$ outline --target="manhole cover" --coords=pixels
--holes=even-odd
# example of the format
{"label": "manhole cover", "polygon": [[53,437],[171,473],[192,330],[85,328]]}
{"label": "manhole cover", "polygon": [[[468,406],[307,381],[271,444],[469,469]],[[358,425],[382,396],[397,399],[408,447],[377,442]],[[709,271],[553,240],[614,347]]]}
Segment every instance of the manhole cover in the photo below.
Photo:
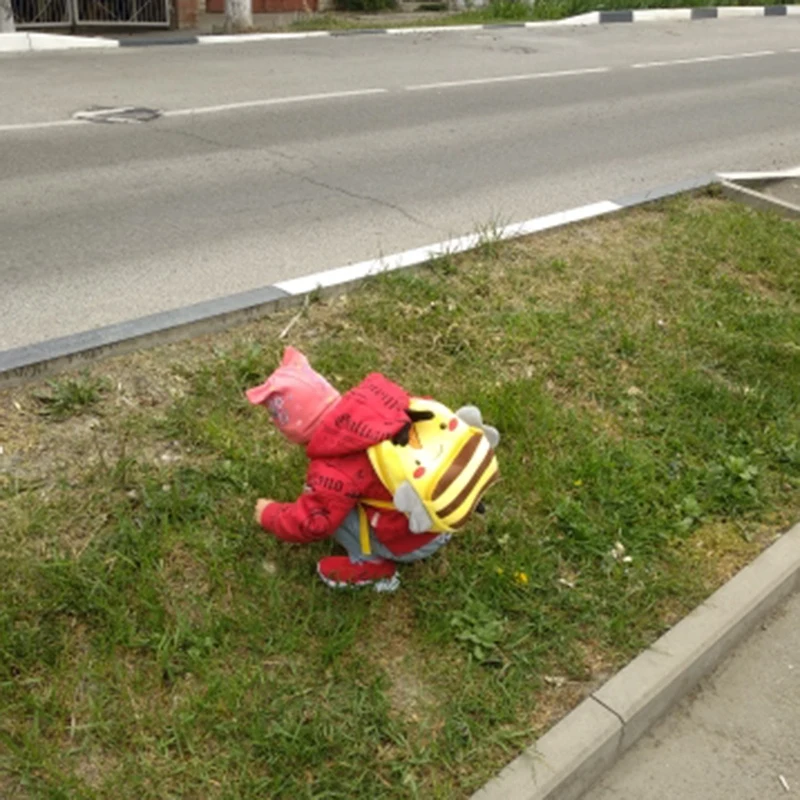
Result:
{"label": "manhole cover", "polygon": [[133,106],[111,107],[94,106],[87,109],[76,112],[72,115],[73,119],[102,123],[137,123],[148,122],[158,118],[163,114],[160,110]]}

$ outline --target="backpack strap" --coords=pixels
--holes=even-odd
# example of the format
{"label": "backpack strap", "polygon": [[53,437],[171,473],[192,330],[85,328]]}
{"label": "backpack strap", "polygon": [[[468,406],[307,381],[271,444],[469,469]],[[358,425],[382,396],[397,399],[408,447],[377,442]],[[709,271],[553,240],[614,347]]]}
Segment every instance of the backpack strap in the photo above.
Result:
{"label": "backpack strap", "polygon": [[371,499],[362,499],[358,504],[357,508],[359,519],[359,534],[361,551],[363,555],[367,556],[371,555],[370,534],[370,528],[365,506],[369,506],[374,508],[388,510],[396,510],[395,505],[390,501]]}
{"label": "backpack strap", "polygon": [[359,520],[359,529],[360,547],[363,556],[371,556],[371,550],[369,530],[369,524],[364,506],[360,502],[357,507]]}

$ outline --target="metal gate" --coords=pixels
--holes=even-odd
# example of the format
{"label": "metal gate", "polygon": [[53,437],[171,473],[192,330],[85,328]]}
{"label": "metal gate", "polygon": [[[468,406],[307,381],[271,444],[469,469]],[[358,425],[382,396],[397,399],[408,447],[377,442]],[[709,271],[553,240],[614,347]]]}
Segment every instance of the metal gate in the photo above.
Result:
{"label": "metal gate", "polygon": [[170,27],[170,0],[12,0],[15,22],[17,29],[60,28],[71,28],[95,26],[112,27]]}

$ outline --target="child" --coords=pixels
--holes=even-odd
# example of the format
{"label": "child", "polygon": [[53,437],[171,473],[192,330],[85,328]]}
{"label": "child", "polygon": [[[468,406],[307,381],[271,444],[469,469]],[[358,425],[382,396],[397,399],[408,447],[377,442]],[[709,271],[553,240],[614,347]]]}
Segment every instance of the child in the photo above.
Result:
{"label": "child", "polygon": [[[427,526],[433,520],[422,510],[422,518],[400,512],[392,503],[398,502],[379,477],[366,450],[388,440],[407,445],[414,420],[434,418],[432,413],[410,411],[411,398],[406,391],[380,374],[373,373],[342,396],[320,375],[314,371],[301,353],[289,346],[278,369],[262,385],[246,391],[249,402],[266,407],[279,430],[291,442],[304,445],[310,461],[303,493],[293,504],[266,499],[257,500],[254,518],[261,527],[287,542],[304,543],[333,536],[347,551],[347,556],[331,556],[321,559],[316,568],[321,579],[332,588],[370,585],[377,591],[395,591],[399,585],[396,563],[412,562],[432,555],[450,539],[450,534],[432,531]],[[495,429],[483,429],[497,444]]]}

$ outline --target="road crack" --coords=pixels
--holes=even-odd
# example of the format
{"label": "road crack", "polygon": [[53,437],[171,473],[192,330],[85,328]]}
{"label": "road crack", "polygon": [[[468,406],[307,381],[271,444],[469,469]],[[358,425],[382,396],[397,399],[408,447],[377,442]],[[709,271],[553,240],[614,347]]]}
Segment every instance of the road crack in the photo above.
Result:
{"label": "road crack", "polygon": [[[260,152],[268,156],[272,166],[281,173],[295,179],[326,190],[343,195],[352,199],[368,202],[391,210],[401,215],[408,220],[416,224],[432,230],[436,230],[435,226],[409,212],[399,204],[317,179],[289,168],[280,162],[303,162],[313,169],[317,169],[318,165],[311,159],[302,155],[272,148],[263,148]],[[189,138],[223,150],[235,150],[239,151],[247,149],[230,142],[225,142],[198,134],[192,131],[178,130],[150,129],[159,134]]]}

